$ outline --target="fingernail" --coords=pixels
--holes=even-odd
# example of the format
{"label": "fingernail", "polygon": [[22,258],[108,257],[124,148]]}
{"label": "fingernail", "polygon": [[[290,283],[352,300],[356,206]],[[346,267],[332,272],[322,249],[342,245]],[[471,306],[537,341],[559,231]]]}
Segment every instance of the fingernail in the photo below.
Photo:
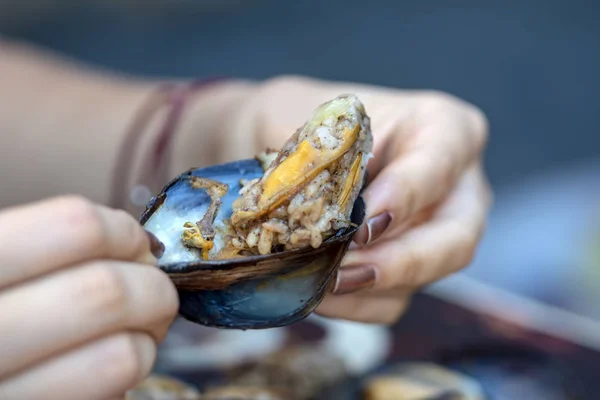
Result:
{"label": "fingernail", "polygon": [[146,230],[146,233],[150,242],[151,251],[153,255],[157,258],[159,258],[164,254],[165,248],[164,244],[152,233]]}
{"label": "fingernail", "polygon": [[339,268],[338,272],[336,282],[332,293],[338,295],[347,294],[372,287],[375,283],[376,277],[375,267],[371,265],[362,265],[362,266]]}
{"label": "fingernail", "polygon": [[354,237],[355,242],[360,245],[366,245],[370,243],[378,238],[382,235],[389,225],[392,219],[390,212],[385,212],[369,219],[367,223],[363,224]]}

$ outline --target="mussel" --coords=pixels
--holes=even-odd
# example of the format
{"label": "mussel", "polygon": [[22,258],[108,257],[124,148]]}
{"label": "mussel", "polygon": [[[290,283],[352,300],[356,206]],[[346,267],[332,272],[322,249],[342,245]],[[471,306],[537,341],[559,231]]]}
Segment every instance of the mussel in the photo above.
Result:
{"label": "mussel", "polygon": [[228,385],[226,386],[210,388],[204,393],[200,400],[297,400],[294,398],[290,397],[288,393],[283,391],[273,389],[265,387],[258,387],[234,386]]}
{"label": "mussel", "polygon": [[364,400],[394,400],[398,399],[415,400],[483,400],[487,398],[481,385],[473,378],[460,372],[439,365],[423,362],[405,362],[386,367],[384,370],[364,378]]}
{"label": "mussel", "polygon": [[342,95],[317,107],[308,121],[291,136],[279,151],[267,150],[254,158],[187,171],[173,180],[149,202],[140,219],[141,224],[165,245],[165,251],[159,260],[159,267],[167,273],[176,285],[180,298],[180,315],[191,321],[208,326],[233,329],[260,329],[284,326],[300,320],[312,313],[326,294],[356,230],[362,224],[366,207],[360,195],[365,183],[367,162],[372,156],[372,139],[369,118],[362,103],[355,95]]}
{"label": "mussel", "polygon": [[273,353],[256,362],[239,365],[229,371],[228,382],[231,386],[244,387],[258,387],[269,388],[285,393],[286,399],[307,400],[321,398],[324,392],[331,387],[350,377],[350,373],[344,359],[340,356],[330,351],[326,347],[308,344],[302,345],[290,346],[279,351]]}
{"label": "mussel", "polygon": [[152,374],[143,381],[126,393],[125,400],[203,400],[200,392],[194,387],[185,382],[170,376],[164,375]]}

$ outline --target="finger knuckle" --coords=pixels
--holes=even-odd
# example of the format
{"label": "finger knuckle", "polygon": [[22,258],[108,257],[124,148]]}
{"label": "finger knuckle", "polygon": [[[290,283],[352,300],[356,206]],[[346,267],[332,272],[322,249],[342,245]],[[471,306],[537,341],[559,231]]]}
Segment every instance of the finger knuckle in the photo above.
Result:
{"label": "finger knuckle", "polygon": [[431,174],[430,185],[428,186],[433,198],[438,199],[450,190],[454,186],[462,171],[462,166],[459,156],[453,152],[445,151],[437,151],[430,155],[431,158],[430,163],[436,167],[431,169],[432,173]]}
{"label": "finger knuckle", "polygon": [[450,114],[462,117],[466,116],[467,126],[469,126],[473,136],[473,142],[478,149],[482,149],[487,142],[489,130],[489,121],[483,110],[471,103],[451,94],[445,92],[432,90],[422,92],[422,103],[423,111],[428,115],[446,115]]}
{"label": "finger knuckle", "polygon": [[479,150],[480,149],[483,148],[487,142],[488,138],[489,130],[489,121],[486,115],[482,109],[472,104],[468,103],[466,106],[466,112],[472,127],[472,131],[474,136],[474,141]]}
{"label": "finger knuckle", "polygon": [[454,234],[458,244],[456,248],[454,266],[455,264],[456,269],[461,269],[472,263],[475,256],[479,240],[479,235],[475,230],[462,227],[456,230],[458,231]]}
{"label": "finger knuckle", "polygon": [[131,388],[137,384],[143,372],[142,357],[136,344],[136,335],[129,333],[117,334],[113,341],[112,347],[105,355],[102,365],[103,370],[101,374],[106,381],[111,382],[115,382],[121,388]]}
{"label": "finger knuckle", "polygon": [[396,269],[398,272],[398,277],[394,280],[402,286],[414,287],[419,285],[419,271],[423,266],[423,259],[417,252],[409,248],[405,253],[405,257],[402,257],[401,262]]}
{"label": "finger knuckle", "polygon": [[73,231],[74,240],[82,250],[94,254],[98,254],[103,251],[107,241],[106,232],[103,222],[95,205],[89,200],[83,197],[77,196],[71,196],[63,199],[62,204],[65,215],[65,222]]}
{"label": "finger knuckle", "polygon": [[395,216],[398,221],[403,220],[412,215],[416,212],[419,206],[420,198],[420,192],[415,181],[406,180],[400,193],[395,190],[391,190],[387,193],[397,193],[391,197],[398,203],[397,207],[390,207],[390,209],[395,211],[398,215]]}
{"label": "finger knuckle", "polygon": [[435,90],[427,90],[422,93],[423,106],[426,111],[431,112],[437,113],[441,111],[446,111],[455,108],[458,101],[458,98],[451,94],[446,92]]}
{"label": "finger knuckle", "polygon": [[150,250],[150,244],[147,236],[142,227],[126,212],[122,210],[114,210],[124,223],[122,228],[127,231],[127,246],[129,246],[129,259],[134,260],[143,253]]}
{"label": "finger knuckle", "polygon": [[151,269],[150,271],[158,275],[158,279],[162,289],[160,292],[161,304],[164,311],[164,318],[168,319],[172,318],[177,315],[179,308],[179,297],[176,289],[173,283],[166,274],[158,269]]}
{"label": "finger knuckle", "polygon": [[91,315],[100,315],[115,318],[122,318],[125,312],[128,300],[128,294],[127,285],[123,276],[117,269],[101,263],[90,265],[72,286],[74,288],[73,298],[84,305],[85,312]]}

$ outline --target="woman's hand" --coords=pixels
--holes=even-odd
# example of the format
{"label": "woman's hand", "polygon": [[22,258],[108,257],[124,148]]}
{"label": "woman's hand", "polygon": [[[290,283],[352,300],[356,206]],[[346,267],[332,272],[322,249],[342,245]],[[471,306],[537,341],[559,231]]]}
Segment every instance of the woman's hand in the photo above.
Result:
{"label": "woman's hand", "polygon": [[321,315],[367,322],[390,323],[396,321],[406,308],[412,293],[421,287],[459,270],[470,263],[482,233],[491,199],[491,192],[482,169],[482,156],[487,138],[487,122],[483,114],[473,106],[447,94],[425,91],[403,91],[362,85],[330,83],[294,77],[285,77],[269,81],[256,89],[245,125],[250,133],[230,140],[230,151],[238,152],[232,156],[247,156],[248,148],[259,149],[279,146],[300,126],[316,106],[343,93],[354,93],[362,100],[371,119],[375,156],[369,166],[370,182],[364,194],[367,207],[366,221],[355,236],[355,244],[345,257],[332,295],[328,296],[317,310]]}
{"label": "woman's hand", "polygon": [[151,241],[137,222],[124,212],[105,208],[78,197],[64,197],[11,209],[0,212],[0,338],[0,399],[41,399],[109,399],[121,396],[145,377],[154,363],[157,343],[161,342],[178,309],[177,294],[168,277],[155,266],[156,260],[151,253]]}

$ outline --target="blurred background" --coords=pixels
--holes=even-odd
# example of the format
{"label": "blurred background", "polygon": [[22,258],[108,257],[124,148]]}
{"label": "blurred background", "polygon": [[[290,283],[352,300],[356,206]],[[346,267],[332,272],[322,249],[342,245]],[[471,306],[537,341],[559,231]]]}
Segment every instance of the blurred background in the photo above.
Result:
{"label": "blurred background", "polygon": [[[505,316],[535,320],[537,326],[600,351],[600,298],[600,99],[600,2],[592,0],[489,0],[485,1],[317,0],[289,1],[261,0],[208,0],[134,1],[0,0],[0,34],[27,40],[92,63],[128,73],[169,77],[197,77],[227,75],[260,79],[289,73],[412,89],[427,88],[450,92],[482,107],[491,122],[491,138],[485,163],[497,197],[484,241],[471,268],[428,289],[429,294],[472,307],[475,296],[502,298],[506,291],[537,301],[527,307],[510,296],[506,307],[496,306],[496,313],[505,312]],[[495,293],[487,284],[502,291]],[[557,309],[568,314],[553,314]]]}

